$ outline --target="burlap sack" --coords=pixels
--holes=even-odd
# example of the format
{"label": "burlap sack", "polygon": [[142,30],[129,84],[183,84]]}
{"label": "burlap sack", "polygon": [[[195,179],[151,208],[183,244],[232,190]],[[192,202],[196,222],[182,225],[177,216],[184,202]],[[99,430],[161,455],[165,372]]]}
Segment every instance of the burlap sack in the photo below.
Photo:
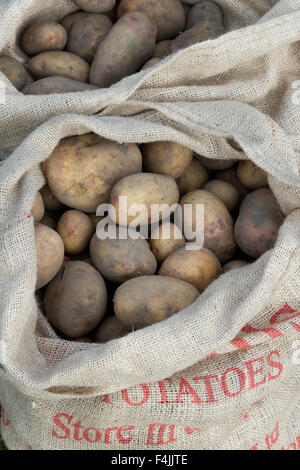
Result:
{"label": "burlap sack", "polygon": [[[147,102],[190,102],[225,99],[253,103],[268,114],[276,116],[278,100],[278,84],[284,92],[287,76],[293,73],[298,73],[297,49],[292,44],[299,39],[300,21],[299,0],[217,0],[224,11],[225,25],[229,33],[214,41],[210,41],[178,53],[166,59],[153,69],[140,72],[123,80],[109,89],[59,95],[41,96],[26,96],[16,90],[0,72],[0,80],[5,84],[6,90],[4,100],[0,98],[0,131],[1,135],[0,150],[9,152],[25,138],[30,132],[53,116],[65,113],[73,113],[87,115],[97,114],[110,105],[118,107],[129,98],[139,101],[147,106]],[[0,3],[0,55],[10,55],[23,62],[28,60],[18,45],[20,36],[26,27],[34,21],[50,19],[59,20],[78,9],[72,0],[50,0],[46,2],[34,0],[5,0]],[[197,3],[192,0],[188,0],[184,3]]]}
{"label": "burlap sack", "polygon": [[[129,78],[105,93],[113,93],[132,86],[127,98],[110,104],[97,116],[78,115],[73,101],[73,113],[53,117],[31,133],[0,166],[0,401],[3,407],[1,431],[10,449],[300,449],[300,362],[299,358],[300,304],[300,222],[299,105],[293,84],[298,68],[300,24],[299,2],[280,1],[255,25],[232,32],[217,40],[194,46],[165,61],[158,69]],[[165,321],[104,345],[74,343],[60,340],[37,307],[34,297],[36,270],[33,222],[29,215],[36,192],[44,183],[40,162],[47,158],[60,139],[90,131],[120,142],[148,142],[158,140],[172,140],[192,148],[195,152],[213,158],[249,158],[268,172],[270,185],[286,217],[275,247],[250,266],[223,275],[208,288],[193,305]],[[14,141],[13,130],[6,127],[3,142],[13,141],[13,147],[33,128],[21,131],[15,127],[14,132],[21,133]],[[240,153],[229,144],[232,138],[244,149]],[[240,4],[245,9],[249,2],[223,2],[227,5]],[[267,8],[267,2],[253,2]],[[41,122],[47,118],[39,110]]]}

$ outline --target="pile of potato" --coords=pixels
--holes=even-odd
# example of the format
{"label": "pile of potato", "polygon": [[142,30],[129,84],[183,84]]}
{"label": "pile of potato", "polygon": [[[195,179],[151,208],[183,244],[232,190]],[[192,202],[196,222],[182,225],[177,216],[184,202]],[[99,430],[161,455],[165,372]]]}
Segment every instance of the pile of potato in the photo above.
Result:
{"label": "pile of potato", "polygon": [[[161,321],[189,306],[217,278],[230,270],[244,267],[273,247],[283,218],[280,208],[268,186],[267,173],[248,160],[213,160],[196,155],[191,150],[173,142],[154,142],[141,145],[115,143],[91,133],[62,140],[43,164],[43,170],[47,183],[37,195],[32,212],[34,219],[37,262],[37,286],[45,314],[61,336],[80,341],[105,342],[125,335],[129,332]],[[166,240],[163,235],[165,221],[161,220],[149,239],[101,239],[96,236],[96,225],[102,219],[95,214],[99,205],[109,203],[115,208],[115,217],[118,231],[132,222],[133,217],[128,213],[120,218],[119,201],[120,196],[127,196],[128,206],[142,204],[149,209],[152,204],[191,204],[193,217],[190,223],[194,224],[194,210],[197,204],[204,204],[204,248],[195,250],[186,250],[186,241],[178,226],[171,223],[170,237]],[[149,221],[147,217],[140,223],[148,226]]]}
{"label": "pile of potato", "polygon": [[4,56],[0,57],[0,69],[18,90],[22,90],[27,82],[27,71],[35,81],[26,89],[26,94],[35,95],[82,91],[108,87],[129,75],[158,64],[164,57],[193,44],[218,37],[224,33],[223,15],[219,6],[211,0],[201,0],[192,7],[183,4],[177,0],[94,0],[73,0],[81,10],[64,18],[61,24],[49,21],[34,23],[26,28],[21,34],[20,47],[29,58],[24,66],[11,57]]}

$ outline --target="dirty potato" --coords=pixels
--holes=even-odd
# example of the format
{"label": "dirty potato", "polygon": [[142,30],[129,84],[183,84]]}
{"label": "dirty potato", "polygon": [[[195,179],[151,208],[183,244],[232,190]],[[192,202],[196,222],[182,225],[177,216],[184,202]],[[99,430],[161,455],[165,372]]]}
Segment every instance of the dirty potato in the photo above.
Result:
{"label": "dirty potato", "polygon": [[194,153],[188,148],[174,142],[151,142],[143,145],[142,151],[143,159],[143,166],[146,172],[159,174],[168,175],[176,179],[185,171],[191,162]]}
{"label": "dirty potato", "polygon": [[45,185],[40,191],[43,201],[46,210],[55,212],[62,211],[65,207],[54,195],[50,189],[48,185]]}
{"label": "dirty potato", "polygon": [[29,85],[26,90],[25,95],[45,95],[59,93],[64,93],[77,92],[89,90],[89,91],[96,90],[97,88],[89,84],[74,80],[65,77],[55,76],[50,76],[36,81]]}
{"label": "dirty potato", "polygon": [[93,334],[93,338],[96,343],[105,343],[109,341],[123,337],[131,332],[113,315],[104,319],[95,330]]}
{"label": "dirty potato", "polygon": [[209,177],[207,172],[204,166],[200,162],[197,158],[193,158],[191,162],[184,172],[179,176],[176,180],[181,196],[189,192],[193,191],[197,189],[201,189],[206,182],[208,181]]}
{"label": "dirty potato", "polygon": [[274,247],[280,227],[284,219],[282,212],[273,194],[270,189],[264,188],[255,191],[249,194],[240,207],[240,213],[235,225],[235,239],[240,249],[248,255],[254,258],[258,258],[266,252]]}
{"label": "dirty potato", "polygon": [[35,79],[39,79],[51,76],[60,76],[86,83],[88,82],[90,68],[88,63],[78,56],[69,52],[63,51],[47,51],[49,52],[44,52],[33,57],[28,61],[27,66],[28,70]]}
{"label": "dirty potato", "polygon": [[199,295],[199,291],[195,287],[184,281],[164,276],[143,276],[128,281],[121,285],[117,290],[114,297],[114,308],[116,317],[123,323],[126,328],[131,329],[143,328],[166,319],[192,304]]}
{"label": "dirty potato", "polygon": [[86,12],[91,13],[104,13],[108,12],[114,8],[116,1],[117,0],[74,0],[76,5],[77,5],[81,8]]}
{"label": "dirty potato", "polygon": [[237,176],[235,167],[233,167],[228,169],[222,170],[215,172],[214,176],[214,180],[215,179],[223,181],[226,181],[235,187],[239,193],[240,197],[240,201],[243,201],[245,197],[249,194],[249,189],[244,186],[240,181]]}
{"label": "dirty potato", "polygon": [[26,29],[23,34],[21,38],[21,48],[27,55],[32,56],[48,51],[63,50],[67,42],[67,33],[63,26],[55,22],[50,22],[44,21],[39,23],[33,24]]}
{"label": "dirty potato", "polygon": [[152,55],[152,58],[163,58],[169,55],[170,53],[172,41],[170,40],[166,40],[162,41],[159,41],[156,45]]}
{"label": "dirty potato", "polygon": [[238,269],[245,266],[249,264],[247,261],[241,260],[233,260],[231,261],[230,261],[224,265],[223,265],[222,269],[222,273],[225,273],[235,269]]}
{"label": "dirty potato", "polygon": [[39,191],[36,197],[31,211],[31,215],[33,216],[35,222],[40,222],[43,217],[44,217],[45,209],[42,197]]}
{"label": "dirty potato", "polygon": [[70,255],[76,255],[84,252],[88,248],[90,240],[94,232],[94,225],[88,215],[82,212],[75,210],[68,210],[61,216],[58,222],[57,227],[57,231],[61,237],[64,243],[65,252]]}
{"label": "dirty potato", "polygon": [[[182,207],[184,216],[184,223],[189,225],[195,233],[196,227],[196,210],[197,204],[202,204],[204,207],[204,246],[213,252],[222,263],[228,261],[233,257],[236,247],[236,246],[233,234],[233,220],[226,207],[222,201],[213,194],[205,190],[196,190],[187,194],[181,199],[180,203]],[[192,218],[190,221],[185,214],[184,204],[192,204]]]}
{"label": "dirty potato", "polygon": [[182,31],[184,30],[186,20],[184,10],[179,0],[121,0],[117,10],[118,18],[129,12],[139,11],[143,13],[155,22],[157,30],[157,42],[166,39],[171,39],[178,35]]}
{"label": "dirty potato", "polygon": [[222,25],[223,21],[223,14],[221,9],[218,4],[212,1],[208,0],[201,0],[192,7],[188,14],[187,20],[186,29],[187,30],[199,23],[202,23],[206,21],[213,22],[217,23],[218,25]]}
{"label": "dirty potato", "polygon": [[209,180],[203,187],[203,189],[209,191],[220,199],[225,205],[229,212],[230,212],[237,208],[240,200],[240,196],[237,190],[234,186],[227,182],[219,180]]}
{"label": "dirty potato", "polygon": [[52,325],[65,335],[71,338],[75,338],[83,336],[92,331],[99,323],[105,314],[107,302],[107,294],[105,284],[101,276],[93,267],[86,263],[81,261],[69,261],[63,267],[48,287],[45,294],[45,312],[48,319]]}
{"label": "dirty potato", "polygon": [[151,250],[157,259],[158,263],[161,263],[172,253],[185,245],[185,240],[183,235],[180,229],[175,225],[169,222],[165,222],[155,229],[151,235],[149,242]]}
{"label": "dirty potato", "polygon": [[237,176],[241,183],[248,188],[253,190],[268,187],[268,177],[266,171],[260,168],[251,161],[249,159],[244,161],[240,161],[237,168]]}
{"label": "dirty potato", "polygon": [[16,60],[11,57],[6,56],[2,56],[0,59],[0,73],[1,71],[19,92],[25,86],[27,79],[27,72],[24,66]]}
{"label": "dirty potato", "polygon": [[124,176],[142,171],[142,156],[136,144],[120,144],[102,139],[94,134],[86,134],[86,135],[69,138],[62,140],[43,165],[44,172],[51,190],[58,200],[70,207],[84,212],[95,213],[99,205],[108,202],[111,190],[114,184]]}
{"label": "dirty potato", "polygon": [[93,264],[104,277],[112,282],[121,283],[133,278],[145,275],[150,275],[155,274],[157,266],[156,258],[151,251],[149,245],[145,239],[110,239],[100,240],[95,233],[91,240],[90,249],[91,257]]}
{"label": "dirty potato", "polygon": [[64,257],[64,245],[62,240],[58,233],[46,225],[40,224],[35,224],[35,242],[37,262],[37,273],[36,290],[44,286],[53,279],[59,270],[63,263]]}
{"label": "dirty potato", "polygon": [[221,265],[217,257],[208,249],[204,248],[197,250],[187,250],[185,246],[175,251],[164,260],[158,274],[163,276],[167,276],[183,280],[191,284],[201,292],[217,278],[221,271]]}

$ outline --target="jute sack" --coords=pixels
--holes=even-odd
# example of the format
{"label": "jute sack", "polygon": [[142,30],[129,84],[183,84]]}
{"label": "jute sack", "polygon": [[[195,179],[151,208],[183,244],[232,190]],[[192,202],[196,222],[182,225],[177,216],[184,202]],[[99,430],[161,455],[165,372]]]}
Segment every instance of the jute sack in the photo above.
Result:
{"label": "jute sack", "polygon": [[[300,41],[300,0],[215,0],[223,8],[225,25],[227,33],[216,40],[197,45],[166,58],[153,69],[140,72],[124,79],[109,89],[56,95],[29,96],[17,91],[0,72],[0,149],[7,154],[15,148],[30,132],[53,116],[65,113],[89,115],[100,113],[109,106],[119,106],[129,98],[140,101],[146,105],[150,102],[199,102],[224,99],[247,102],[255,105],[271,116],[277,117],[279,98],[284,93],[288,76],[298,73],[298,59],[296,41]],[[22,62],[26,62],[27,58],[19,47],[19,39],[26,26],[36,21],[47,20],[60,20],[79,8],[70,0],[49,0],[45,2],[34,0],[6,0],[0,3],[0,55],[9,55]],[[285,118],[285,106],[282,102],[282,119]],[[197,3],[194,1],[188,0],[184,3]]]}
{"label": "jute sack", "polygon": [[[0,401],[3,407],[1,431],[9,448],[18,449],[285,449],[300,448],[300,317],[300,195],[299,154],[293,147],[292,141],[280,126],[268,116],[245,104],[219,101],[213,108],[210,103],[157,104],[135,117],[65,115],[55,117],[35,130],[0,166],[0,346]],[[119,142],[148,142],[158,140],[175,141],[189,147],[199,154],[203,153],[203,136],[219,141],[234,138],[242,148],[240,158],[249,158],[268,172],[270,185],[286,216],[275,247],[249,266],[223,275],[206,289],[194,304],[165,321],[105,344],[82,344],[59,339],[37,306],[34,295],[36,275],[36,261],[33,220],[29,215],[36,192],[44,183],[40,163],[50,154],[61,138],[91,131]]]}

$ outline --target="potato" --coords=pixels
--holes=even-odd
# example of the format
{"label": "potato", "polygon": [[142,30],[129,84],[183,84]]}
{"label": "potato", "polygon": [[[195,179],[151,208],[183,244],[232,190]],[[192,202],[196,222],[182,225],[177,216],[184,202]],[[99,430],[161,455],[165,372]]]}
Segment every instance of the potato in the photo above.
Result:
{"label": "potato", "polygon": [[143,13],[153,20],[157,28],[157,40],[171,39],[178,35],[182,31],[184,30],[186,20],[184,10],[179,0],[121,0],[117,10],[118,18],[129,12],[139,11]]}
{"label": "potato", "polygon": [[143,70],[153,67],[161,62],[161,59],[159,58],[152,58],[148,60],[141,69],[142,70]]}
{"label": "potato", "polygon": [[37,262],[37,273],[36,290],[44,286],[54,278],[62,265],[64,258],[64,244],[59,234],[52,229],[45,225],[39,224],[35,224],[35,242]]}
{"label": "potato", "polygon": [[93,60],[98,47],[109,32],[113,25],[111,21],[107,16],[99,14],[93,14],[78,19],[73,26],[69,33],[66,50],[79,56],[90,64]]}
{"label": "potato", "polygon": [[230,261],[224,265],[223,265],[222,269],[222,273],[225,273],[230,271],[236,269],[243,267],[249,264],[247,261],[241,260],[233,260],[231,261]]}
{"label": "potato", "polygon": [[193,158],[191,162],[184,172],[179,176],[176,180],[181,196],[189,192],[193,191],[197,189],[201,189],[206,182],[207,182],[209,178],[208,174],[206,170],[197,158]]}
{"label": "potato", "polygon": [[29,71],[35,79],[39,79],[50,76],[60,76],[86,83],[88,82],[89,72],[90,68],[88,63],[76,55],[69,52],[61,51],[48,51],[37,55],[30,59],[27,64],[27,67]]}
{"label": "potato", "polygon": [[143,166],[146,172],[168,175],[176,179],[185,171],[191,162],[194,153],[188,148],[174,142],[151,142],[143,145],[142,151],[143,159]]}
{"label": "potato", "polygon": [[96,90],[97,88],[89,84],[74,80],[65,77],[57,76],[49,76],[36,81],[29,85],[26,90],[25,95],[45,95],[59,93],[64,93],[77,92],[89,90],[89,91]]}
{"label": "potato", "polygon": [[98,216],[95,214],[88,214],[88,215],[93,223],[95,230],[97,229],[97,226],[100,221],[105,217],[103,216]]}
{"label": "potato", "polygon": [[235,164],[236,160],[232,159],[227,160],[221,159],[212,159],[205,157],[197,155],[198,160],[201,162],[204,167],[213,170],[222,170],[230,168]]}
{"label": "potato", "polygon": [[185,240],[183,235],[180,229],[175,225],[168,222],[164,222],[158,227],[153,232],[149,241],[150,247],[158,262],[161,263],[172,253],[179,248],[183,247],[185,244]]}
{"label": "potato", "polygon": [[93,266],[93,264],[90,255],[89,251],[85,251],[85,252],[77,254],[78,255],[71,255],[70,257],[70,261],[84,261],[84,262],[89,264],[89,265]]}
{"label": "potato", "polygon": [[117,339],[127,335],[130,331],[113,315],[112,315],[101,322],[94,332],[93,338],[96,343],[105,343],[114,339]]}
{"label": "potato", "polygon": [[240,199],[239,193],[235,187],[229,183],[224,181],[218,180],[209,180],[202,188],[210,192],[222,200],[229,212],[233,211],[238,206]]}
{"label": "potato", "polygon": [[199,295],[198,290],[193,286],[181,280],[164,276],[145,276],[132,279],[121,285],[117,290],[114,297],[114,308],[116,317],[123,323],[126,328],[131,329],[143,328],[166,319],[192,304]]}
{"label": "potato", "polygon": [[45,209],[42,197],[39,191],[36,197],[31,211],[31,215],[33,216],[35,222],[40,222],[44,215],[45,211]]}
{"label": "potato", "polygon": [[74,25],[77,21],[77,20],[87,16],[89,14],[83,11],[78,11],[74,13],[65,17],[61,22],[61,24],[67,32],[68,33],[69,33]]}
{"label": "potato", "polygon": [[214,39],[218,37],[224,33],[224,29],[223,25],[218,23],[207,20],[208,21],[198,23],[194,26],[181,34],[175,39],[173,41],[171,47],[171,54],[181,49],[184,49],[194,44],[202,42],[210,39]]}
{"label": "potato", "polygon": [[84,336],[79,337],[72,340],[75,342],[84,343],[92,343],[92,342],[91,338]]}
{"label": "potato", "polygon": [[93,267],[86,263],[81,261],[71,261],[66,263],[58,274],[48,287],[45,293],[45,312],[50,323],[66,336],[73,338],[84,336],[95,328],[99,324],[105,313],[107,302],[107,294],[105,284],[101,276]]}
{"label": "potato", "polygon": [[153,52],[152,57],[153,58],[163,58],[169,55],[172,42],[171,40],[165,40],[157,43]]}
{"label": "potato", "polygon": [[56,230],[56,226],[57,224],[55,218],[48,213],[45,213],[44,217],[41,219],[40,223],[49,227],[53,229],[54,230]]}
{"label": "potato", "polygon": [[240,201],[243,201],[245,197],[249,194],[249,189],[242,185],[236,174],[236,168],[234,167],[235,168],[224,169],[226,170],[217,171],[214,175],[214,179],[225,181],[226,181],[231,184],[238,190],[240,197]]}
{"label": "potato", "polygon": [[75,210],[68,210],[61,216],[58,222],[57,227],[57,231],[63,240],[66,254],[75,255],[85,252],[84,251],[88,248],[90,240],[94,232],[94,224],[88,216],[82,212]]}
{"label": "potato", "polygon": [[83,10],[86,12],[91,13],[103,13],[108,12],[114,8],[116,1],[117,0],[74,0],[75,4],[79,6]]}
{"label": "potato", "polygon": [[218,25],[222,25],[223,21],[223,16],[221,8],[215,2],[208,0],[202,0],[195,4],[191,9],[188,14],[187,20],[186,29],[187,30],[199,23],[202,23],[206,21],[212,22],[216,22]]}
{"label": "potato", "polygon": [[258,189],[268,187],[268,177],[266,171],[265,171],[257,166],[250,160],[240,161],[237,168],[237,176],[241,183],[245,186],[250,189]]}
{"label": "potato", "polygon": [[25,85],[27,80],[27,73],[25,67],[17,61],[11,57],[6,56],[2,56],[0,59],[0,72],[2,72],[12,84],[16,89],[20,91]]}
{"label": "potato", "polygon": [[21,38],[21,47],[26,54],[30,56],[36,55],[42,53],[42,52],[60,50],[64,49],[67,42],[67,32],[62,25],[55,22],[42,21],[42,22],[37,23],[30,26],[26,29]]}
{"label": "potato", "polygon": [[132,173],[140,172],[142,168],[142,159],[141,154],[137,146],[133,144],[119,144],[102,139],[92,133],[87,135],[68,138],[62,141],[43,164],[43,169],[51,190],[58,200],[72,208],[85,212],[95,213],[99,205],[108,202],[112,187],[120,179]]}
{"label": "potato", "polygon": [[[126,177],[117,182],[112,189],[111,194],[110,203],[114,206],[115,212],[110,214],[111,219],[118,224],[125,226],[131,224],[135,219],[142,225],[147,225],[151,222],[154,223],[163,218],[161,213],[151,219],[151,204],[166,204],[170,207],[178,202],[179,198],[179,192],[175,180],[169,176],[146,173],[138,173]],[[137,209],[136,215],[129,214],[130,209],[135,209],[137,204],[142,204],[147,210],[147,215]],[[121,208],[119,199],[122,195],[127,197],[127,212]]]}
{"label": "potato", "polygon": [[204,204],[204,246],[210,250],[216,255],[220,262],[225,262],[229,260],[233,257],[236,247],[235,241],[233,235],[233,220],[223,202],[213,194],[204,190],[196,190],[187,194],[181,199],[180,203],[184,212],[184,204],[192,204],[192,220],[187,220],[187,217],[183,216],[184,224],[190,223],[194,232],[196,228],[195,212],[197,204]]}
{"label": "potato", "polygon": [[175,251],[164,260],[158,274],[163,276],[167,276],[183,280],[191,284],[201,292],[218,277],[221,271],[221,265],[217,257],[208,249],[204,248],[197,250],[187,250],[185,246]]}
{"label": "potato", "polygon": [[236,222],[234,232],[236,242],[241,250],[248,255],[254,258],[258,258],[267,251],[274,247],[278,234],[279,229],[282,223],[284,218],[279,206],[271,190],[264,188],[250,193],[243,202],[240,208],[239,216]]}
{"label": "potato", "polygon": [[138,71],[141,67],[151,56],[155,47],[156,31],[155,25],[144,15],[138,12],[133,12],[125,15],[120,19],[116,23],[98,48],[90,69],[90,84],[100,87],[108,87],[117,82],[126,76]]}
{"label": "potato", "polygon": [[43,201],[46,210],[51,211],[57,212],[58,211],[62,211],[65,207],[54,195],[50,189],[48,185],[45,185],[40,191]]}
{"label": "potato", "polygon": [[90,253],[93,264],[104,277],[112,282],[121,283],[133,278],[145,275],[150,275],[155,274],[157,266],[156,258],[151,251],[146,240],[142,239],[132,240],[134,239],[110,239],[100,240],[95,233],[90,243]]}

